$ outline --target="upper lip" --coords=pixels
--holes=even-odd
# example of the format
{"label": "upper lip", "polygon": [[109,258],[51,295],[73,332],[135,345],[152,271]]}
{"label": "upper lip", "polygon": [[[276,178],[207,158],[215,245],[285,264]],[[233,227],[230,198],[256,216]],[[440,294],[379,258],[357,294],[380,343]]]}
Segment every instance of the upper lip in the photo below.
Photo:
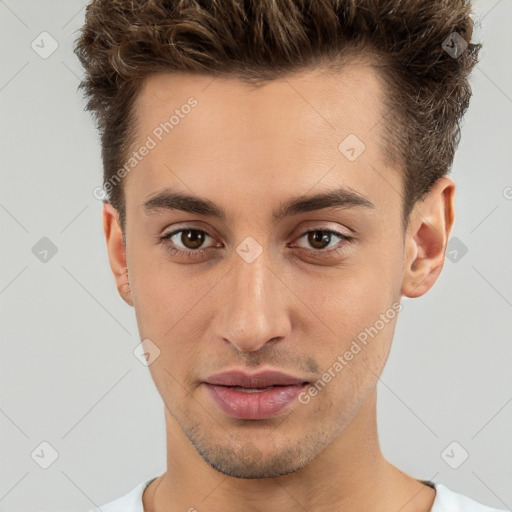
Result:
{"label": "upper lip", "polygon": [[233,386],[253,389],[281,385],[295,385],[308,382],[304,379],[283,373],[279,371],[273,371],[269,370],[251,374],[240,370],[234,370],[212,375],[204,381],[209,384],[227,386]]}

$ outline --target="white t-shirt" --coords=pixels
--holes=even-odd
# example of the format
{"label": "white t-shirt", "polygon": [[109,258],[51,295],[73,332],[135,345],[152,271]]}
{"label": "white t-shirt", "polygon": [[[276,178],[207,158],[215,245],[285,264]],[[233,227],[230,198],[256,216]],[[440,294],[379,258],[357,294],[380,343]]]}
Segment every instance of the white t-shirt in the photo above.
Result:
{"label": "white t-shirt", "polygon": [[[472,499],[466,496],[455,492],[442,484],[428,481],[422,481],[436,489],[436,495],[430,512],[507,512],[506,509],[498,509],[487,506]],[[145,489],[157,476],[141,483],[126,494],[119,498],[109,502],[101,507],[88,511],[91,512],[144,512],[142,500],[142,495]]]}

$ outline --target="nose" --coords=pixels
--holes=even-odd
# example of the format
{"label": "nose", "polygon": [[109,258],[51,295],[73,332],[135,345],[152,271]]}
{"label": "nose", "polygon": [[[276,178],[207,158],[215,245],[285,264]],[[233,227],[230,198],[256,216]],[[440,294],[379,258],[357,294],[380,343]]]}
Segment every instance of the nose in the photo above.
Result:
{"label": "nose", "polygon": [[271,268],[268,259],[263,252],[256,260],[249,263],[235,253],[235,263],[223,280],[219,293],[221,302],[216,319],[216,327],[217,335],[234,346],[239,351],[246,352],[257,351],[266,344],[289,336],[291,326],[290,315],[290,304],[293,294],[282,281],[275,270]]}

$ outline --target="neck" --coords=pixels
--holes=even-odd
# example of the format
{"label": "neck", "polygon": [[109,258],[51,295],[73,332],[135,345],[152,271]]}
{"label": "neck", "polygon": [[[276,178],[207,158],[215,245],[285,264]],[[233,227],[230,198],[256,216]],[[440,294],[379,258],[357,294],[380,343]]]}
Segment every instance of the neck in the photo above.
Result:
{"label": "neck", "polygon": [[384,459],[379,446],[376,419],[376,390],[366,400],[356,415],[336,439],[306,466],[286,476],[261,479],[244,479],[229,477],[215,470],[201,458],[169,412],[165,410],[167,440],[167,471],[149,485],[143,496],[144,512],[172,512],[180,510],[219,512],[232,512],[243,510],[274,512],[295,512],[301,509],[313,512],[344,511],[417,512],[429,512],[435,496],[434,490],[402,472]]}

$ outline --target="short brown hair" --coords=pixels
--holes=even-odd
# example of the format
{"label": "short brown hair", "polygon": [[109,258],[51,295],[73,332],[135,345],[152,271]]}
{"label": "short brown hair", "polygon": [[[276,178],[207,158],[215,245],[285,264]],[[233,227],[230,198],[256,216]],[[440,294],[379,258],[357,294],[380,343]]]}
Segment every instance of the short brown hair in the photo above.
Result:
{"label": "short brown hair", "polygon": [[[471,93],[468,77],[477,61],[481,44],[470,43],[473,25],[470,1],[461,0],[94,0],[87,6],[84,26],[73,48],[85,70],[85,77],[78,87],[84,90],[87,101],[86,110],[93,112],[101,137],[104,184],[124,165],[133,146],[134,128],[133,105],[145,77],[155,72],[185,71],[216,76],[228,75],[256,84],[326,62],[334,64],[353,52],[377,55],[387,87],[386,106],[389,113],[382,125],[385,160],[403,172],[402,208],[404,229],[415,202],[427,193],[436,180],[449,172],[460,137],[460,121],[468,107]],[[119,212],[123,235],[125,231],[125,204],[121,183],[110,191],[108,200]],[[456,37],[464,51],[457,55],[444,50],[451,37]]]}

